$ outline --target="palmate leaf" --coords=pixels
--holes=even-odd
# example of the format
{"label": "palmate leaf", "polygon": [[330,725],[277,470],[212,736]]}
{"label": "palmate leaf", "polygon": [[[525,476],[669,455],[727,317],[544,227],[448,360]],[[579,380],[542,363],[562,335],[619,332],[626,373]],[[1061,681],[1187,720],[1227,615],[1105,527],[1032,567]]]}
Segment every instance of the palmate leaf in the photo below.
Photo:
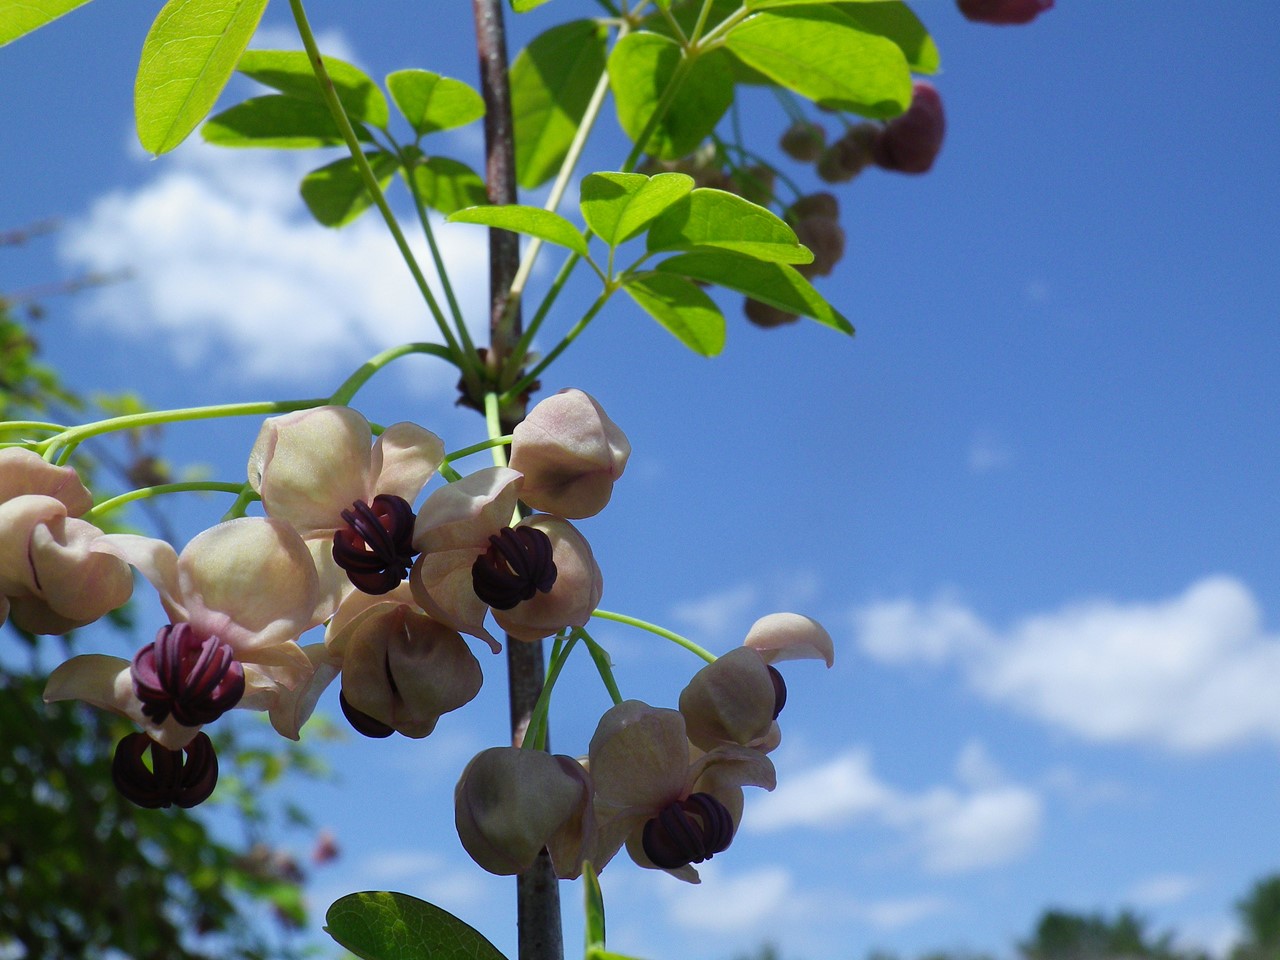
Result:
{"label": "palmate leaf", "polygon": [[810,263],[814,256],[798,241],[794,232],[786,223],[766,209],[728,192],[707,188],[699,188],[671,206],[655,219],[650,227],[647,239],[647,249],[652,252],[676,252],[708,247],[728,250],[770,262],[797,264]]}
{"label": "palmate leaf", "polygon": [[[644,144],[645,151],[662,159],[674,159],[691,152],[713,131],[733,101],[733,77],[729,58],[720,50],[712,50],[693,59],[673,99]],[[609,58],[608,69],[619,123],[634,143],[643,135],[684,57],[680,45],[666,36],[649,32],[636,32],[626,36],[617,44]]]}
{"label": "palmate leaf", "polygon": [[779,84],[818,103],[875,118],[898,116],[908,108],[912,95],[911,73],[906,56],[897,42],[873,31],[843,10],[861,8],[863,4],[785,6],[756,12],[727,32],[725,44],[744,63]]}
{"label": "palmate leaf", "polygon": [[615,246],[635,236],[666,209],[686,196],[693,189],[694,179],[686,174],[664,173],[650,177],[642,174],[605,172],[589,174],[581,183],[580,208],[588,227],[607,244]]}
{"label": "palmate leaf", "polygon": [[465,82],[419,69],[408,69],[391,73],[386,78],[387,86],[397,106],[420,137],[432,132],[464,126],[482,117],[485,112],[485,104],[480,94]]}
{"label": "palmate leaf", "polygon": [[0,47],[41,27],[80,6],[86,4],[89,0],[0,0]]}
{"label": "palmate leaf", "polygon": [[410,168],[415,188],[424,203],[431,208],[448,215],[464,208],[486,204],[488,200],[486,186],[482,178],[466,164],[449,158],[436,156],[424,159],[420,157]]}
{"label": "palmate leaf", "polygon": [[[320,85],[314,74],[307,52],[298,50],[247,50],[240,59],[238,71],[289,96],[321,105],[325,103]],[[373,80],[353,65],[326,55],[322,57],[325,70],[333,84],[339,100],[350,118],[386,130],[389,120],[389,109],[385,98]]]}
{"label": "palmate leaf", "polygon": [[566,247],[583,256],[587,256],[587,244],[580,231],[569,221],[554,212],[535,207],[520,205],[496,205],[467,208],[456,212],[447,217],[448,222],[481,224],[535,237],[551,243]]}
{"label": "palmate leaf", "polygon": [[[372,198],[353,159],[347,156],[310,172],[302,180],[300,191],[306,205],[317,221],[326,226],[339,227],[351,222],[372,205]],[[364,154],[384,192],[398,166],[397,159],[384,151],[373,151]]]}
{"label": "palmate leaf", "polygon": [[[296,149],[340,145],[345,142],[330,112],[324,105],[296,99],[282,93],[248,99],[214,116],[202,128],[202,138],[210,144],[229,147],[263,147]],[[356,124],[354,128],[358,139],[371,143],[371,136],[363,125]]]}
{"label": "palmate leaf", "polygon": [[361,892],[342,897],[331,905],[326,915],[326,931],[341,946],[363,960],[505,960],[504,956],[481,934],[463,921],[434,905],[404,894],[388,892]]}
{"label": "palmate leaf", "polygon": [[699,250],[669,258],[656,265],[656,271],[674,274],[727,288],[787,312],[812,318],[825,325],[849,335],[855,333],[852,325],[822,297],[803,275],[789,265],[764,261],[722,250]]}
{"label": "palmate leaf", "polygon": [[713,300],[694,283],[675,274],[650,272],[637,275],[626,282],[623,288],[634,301],[661,325],[694,352],[706,357],[716,356],[723,350],[726,334],[725,319]]}
{"label": "palmate leaf", "polygon": [[554,27],[537,36],[517,55],[510,72],[517,175],[520,186],[531,189],[551,178],[563,161],[606,63],[607,27],[592,20],[577,20]]}
{"label": "palmate leaf", "polygon": [[165,153],[180,144],[209,112],[241,57],[262,16],[267,0],[169,0],[158,14],[144,42],[135,85],[135,118],[139,139],[144,149],[155,154]]}
{"label": "palmate leaf", "polygon": [[[907,59],[908,64],[914,72],[928,74],[936,73],[940,65],[938,49],[921,21],[907,5],[899,0],[832,0],[844,14],[854,20],[867,31],[887,37],[897,44]],[[789,6],[814,5],[814,0],[747,0],[746,5],[749,11]]]}

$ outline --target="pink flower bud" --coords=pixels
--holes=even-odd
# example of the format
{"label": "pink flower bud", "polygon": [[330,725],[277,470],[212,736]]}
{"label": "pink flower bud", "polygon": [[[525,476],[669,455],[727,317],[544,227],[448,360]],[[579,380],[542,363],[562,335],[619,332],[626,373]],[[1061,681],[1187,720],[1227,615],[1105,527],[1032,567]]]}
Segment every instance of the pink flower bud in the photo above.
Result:
{"label": "pink flower bud", "polygon": [[963,16],[972,21],[1000,25],[1015,25],[1027,23],[1035,19],[1038,15],[1054,6],[1054,0],[957,0],[957,6]]}
{"label": "pink flower bud", "polygon": [[747,647],[739,647],[698,671],[679,697],[679,711],[684,716],[689,741],[702,750],[709,751],[720,745],[758,746],[768,737],[779,707],[779,686],[760,652]]}
{"label": "pink flower bud", "polygon": [[912,103],[905,113],[889,121],[873,143],[874,162],[883,169],[914,174],[927,172],[932,166],[941,148],[945,131],[945,118],[941,100],[935,88],[927,82],[917,81],[914,86]]}

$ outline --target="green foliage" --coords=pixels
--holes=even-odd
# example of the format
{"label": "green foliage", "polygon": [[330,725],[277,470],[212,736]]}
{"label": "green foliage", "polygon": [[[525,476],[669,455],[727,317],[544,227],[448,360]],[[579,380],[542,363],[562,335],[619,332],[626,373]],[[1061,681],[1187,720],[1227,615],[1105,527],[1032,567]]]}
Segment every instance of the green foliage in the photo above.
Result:
{"label": "green foliage", "polygon": [[766,209],[728,192],[700,187],[669,207],[650,226],[646,247],[652,252],[672,252],[692,250],[699,247],[709,247],[737,252],[757,259],[780,263],[801,264],[812,262],[813,254],[798,242],[794,232],[786,223]]}
{"label": "green foliage", "polygon": [[1280,874],[1274,874],[1257,880],[1246,895],[1235,904],[1244,930],[1243,940],[1231,954],[1231,960],[1274,960],[1280,956]]}
{"label": "green foliage", "polygon": [[[894,41],[902,50],[913,72],[930,74],[936,72],[940,66],[938,49],[924,26],[907,5],[897,0],[846,0],[839,8],[841,13],[855,21],[866,31],[884,36]],[[754,10],[791,6],[813,6],[813,0],[746,0],[747,9]]]}
{"label": "green foliage", "polygon": [[1182,955],[1171,948],[1172,935],[1167,933],[1153,940],[1147,932],[1145,920],[1125,909],[1112,918],[1100,913],[1079,914],[1058,910],[1047,910],[1041,917],[1031,938],[1017,946],[1025,960],[1119,960],[1181,960]]}
{"label": "green foliage", "polygon": [[[305,174],[301,186],[301,194],[309,210],[318,222],[326,226],[339,227],[352,221],[371,205],[372,200],[354,160],[348,156]],[[366,152],[366,158],[382,188],[386,188],[399,165],[395,158],[383,151]]]}
{"label": "green foliage", "polygon": [[694,180],[685,174],[667,173],[649,177],[641,174],[613,173],[592,173],[583,180],[580,197],[580,209],[587,224],[594,233],[610,246],[615,246],[635,236],[674,203],[684,198],[693,188]]}
{"label": "green foliage", "polygon": [[535,237],[554,244],[565,247],[585,256],[587,252],[587,244],[578,228],[560,215],[541,208],[522,205],[496,205],[470,208],[456,212],[448,217],[449,222],[481,224]]}
{"label": "green foliage", "polygon": [[466,83],[423,70],[411,69],[393,72],[386,77],[387,87],[402,114],[420,137],[432,132],[464,126],[481,118],[485,112],[484,102],[479,93]]}
{"label": "green foliage", "polygon": [[723,349],[726,335],[724,318],[714,301],[694,283],[674,274],[650,272],[628,279],[623,288],[636,303],[688,348],[705,357],[717,356]]}
{"label": "green foliage", "polygon": [[364,960],[505,960],[502,954],[474,928],[440,908],[408,895],[388,892],[362,892],[342,897],[331,905],[326,916],[326,931],[342,946]]}
{"label": "green foliage", "polygon": [[465,164],[449,158],[437,156],[427,158],[418,153],[409,167],[415,190],[427,206],[447,215],[464,208],[487,203],[487,191],[484,181],[478,174]]}
{"label": "green foliage", "polygon": [[[216,115],[202,126],[202,136],[205,141],[216,146],[297,149],[342,145],[345,141],[329,110],[324,105],[298,100],[283,93],[251,98]],[[357,138],[370,143],[373,139],[363,127],[355,126]]]}
{"label": "green foliage", "polygon": [[[236,69],[245,75],[290,97],[324,106],[325,99],[306,51],[286,50],[246,50],[240,59]],[[324,56],[323,61],[326,73],[333,84],[337,97],[350,118],[385,130],[389,122],[389,109],[385,98],[373,80],[353,65],[336,58]]]}
{"label": "green foliage", "polygon": [[180,144],[206,116],[225,85],[257,27],[268,0],[169,0],[159,13],[145,39],[135,85],[135,115],[139,139],[144,149],[155,154],[165,153]]}
{"label": "green foliage", "polygon": [[28,0],[0,0],[0,46],[3,46],[85,4],[89,0],[44,0],[36,6]]}
{"label": "green foliage", "polygon": [[553,177],[565,157],[606,63],[607,28],[593,20],[576,20],[549,29],[532,40],[517,56],[510,69],[517,178],[521,187],[533,188]]}

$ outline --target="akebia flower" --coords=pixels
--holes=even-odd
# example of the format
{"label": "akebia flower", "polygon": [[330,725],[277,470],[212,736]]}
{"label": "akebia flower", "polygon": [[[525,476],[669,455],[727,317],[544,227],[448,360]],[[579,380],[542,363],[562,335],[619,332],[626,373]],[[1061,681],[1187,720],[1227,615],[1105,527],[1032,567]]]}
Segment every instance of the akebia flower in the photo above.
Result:
{"label": "akebia flower", "polygon": [[443,460],[444,449],[439,437],[412,423],[391,424],[374,443],[367,419],[347,406],[325,406],[266,419],[255,443],[248,465],[249,482],[261,496],[267,515],[289,522],[310,545],[316,556],[323,590],[335,606],[347,581],[365,593],[387,593],[404,579],[414,555],[411,543],[414,517],[411,505]]}
{"label": "akebia flower", "polygon": [[940,96],[932,85],[924,81],[915,81],[911,105],[905,113],[888,121],[874,141],[872,147],[874,162],[883,169],[904,173],[917,174],[928,172],[941,149],[945,131],[945,116]]}
{"label": "akebia flower", "polygon": [[409,577],[414,598],[428,615],[454,629],[485,640],[496,653],[500,646],[483,624],[490,607],[499,626],[517,639],[531,641],[546,637],[567,626],[584,626],[600,601],[603,579],[587,541],[569,522],[558,517],[540,513],[510,524],[522,489],[523,475],[509,468],[495,467],[479,471],[436,491],[427,498],[419,513],[412,544],[421,552]]}
{"label": "akebia flower", "polygon": [[731,842],[743,810],[742,786],[753,785],[773,789],[776,781],[773,765],[762,752],[742,746],[721,746],[705,752],[690,749],[684,718],[679,711],[651,707],[639,701],[626,701],[610,709],[601,719],[589,748],[588,768],[594,784],[597,840],[592,862],[602,868],[624,843],[632,860],[644,867],[663,869],[689,882],[699,882],[695,865],[723,852]]}
{"label": "akebia flower", "polygon": [[[218,779],[218,766],[215,751],[207,735],[200,733],[181,749],[167,749],[143,733],[132,733],[125,736],[117,745],[112,764],[112,779],[119,792],[132,802],[145,808],[165,808],[175,805],[185,808],[196,806],[211,795]],[[143,756],[149,749],[151,758],[149,766]]]}
{"label": "akebia flower", "polygon": [[580,390],[567,389],[544,399],[530,410],[525,420],[514,428],[509,467],[524,475],[519,497],[531,508],[568,519],[582,519],[599,513],[609,501],[614,482],[623,474],[631,449],[628,439],[592,397]]}
{"label": "akebia flower", "polygon": [[102,530],[78,518],[92,506],[92,497],[71,468],[53,466],[33,452],[19,448],[0,449],[0,624],[10,617],[17,626],[37,634],[59,634],[87,624],[126,603],[134,585],[128,565],[104,547]]}
{"label": "akebia flower", "polygon": [[957,7],[966,18],[972,21],[998,25],[1018,25],[1027,23],[1054,6],[1054,0],[957,0]]}
{"label": "akebia flower", "polygon": [[480,867],[497,875],[516,875],[528,869],[545,846],[557,876],[565,880],[580,876],[582,860],[594,841],[591,777],[574,758],[514,747],[495,747],[480,752],[466,767],[455,789],[455,824],[463,847]]}

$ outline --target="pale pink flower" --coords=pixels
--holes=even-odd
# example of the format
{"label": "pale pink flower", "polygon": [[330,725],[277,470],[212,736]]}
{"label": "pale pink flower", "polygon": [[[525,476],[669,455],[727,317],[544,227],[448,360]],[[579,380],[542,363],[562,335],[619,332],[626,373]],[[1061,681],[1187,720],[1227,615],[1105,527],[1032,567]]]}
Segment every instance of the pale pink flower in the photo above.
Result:
{"label": "pale pink flower", "polygon": [[132,575],[126,563],[102,548],[102,530],[77,518],[92,507],[92,497],[71,468],[54,466],[27,449],[9,448],[0,450],[0,624],[10,617],[17,626],[37,634],[60,634],[90,623],[127,602],[132,592]]}

